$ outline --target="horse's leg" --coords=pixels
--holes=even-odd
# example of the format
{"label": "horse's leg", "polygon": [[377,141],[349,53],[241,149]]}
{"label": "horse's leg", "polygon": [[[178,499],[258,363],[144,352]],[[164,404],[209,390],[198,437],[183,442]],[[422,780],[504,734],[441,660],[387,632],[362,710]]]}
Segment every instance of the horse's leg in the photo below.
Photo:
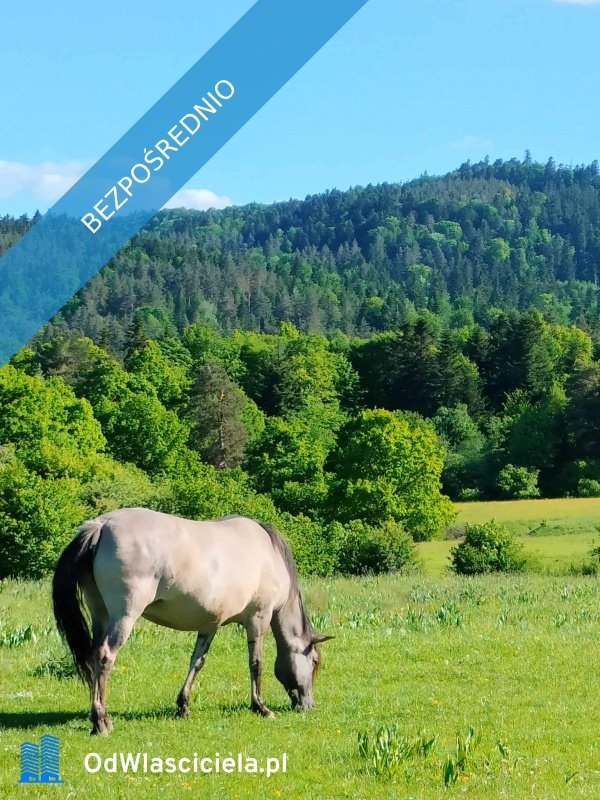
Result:
{"label": "horse's leg", "polygon": [[263,648],[264,636],[270,622],[261,615],[255,617],[247,623],[246,628],[248,644],[250,677],[251,681],[251,710],[265,717],[274,717],[275,715],[268,708],[263,701],[261,691],[261,683],[263,660]]}
{"label": "horse's leg", "polygon": [[93,725],[92,734],[106,735],[112,728],[112,723],[106,711],[106,694],[108,677],[120,649],[127,640],[138,617],[138,615],[109,620],[106,634],[98,643],[94,650],[92,658],[92,671],[93,677],[91,719]]}
{"label": "horse's leg", "polygon": [[[108,633],[109,617],[106,606],[93,580],[88,580],[83,588],[86,603],[90,612],[92,632],[92,650],[88,665],[90,673],[90,699],[91,705],[90,718],[93,722],[95,733],[98,725],[99,715],[99,679],[101,671],[99,660],[99,650]],[[107,728],[111,721],[107,721]]]}
{"label": "horse's leg", "polygon": [[189,715],[189,699],[192,686],[198,673],[203,666],[211,643],[215,635],[214,632],[210,634],[198,634],[190,663],[188,674],[184,683],[177,697],[178,715],[184,717]]}

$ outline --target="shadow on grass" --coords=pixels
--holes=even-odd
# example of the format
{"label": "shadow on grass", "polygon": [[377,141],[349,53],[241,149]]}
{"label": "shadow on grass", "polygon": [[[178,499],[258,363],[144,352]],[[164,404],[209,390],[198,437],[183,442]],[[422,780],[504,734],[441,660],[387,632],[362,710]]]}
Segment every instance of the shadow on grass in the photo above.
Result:
{"label": "shadow on grass", "polygon": [[[173,704],[135,710],[119,711],[115,709],[108,709],[112,717],[130,721],[149,719],[177,719],[177,707]],[[247,702],[237,702],[233,703],[221,703],[216,706],[219,713],[225,716],[239,716],[254,715]],[[209,707],[201,703],[190,706],[190,717],[200,718],[206,713],[214,713],[215,707],[212,703]],[[291,706],[285,704],[268,706],[276,714],[292,712]]]}
{"label": "shadow on grass", "polygon": [[[114,710],[109,712],[113,718],[131,721],[153,719],[177,719],[177,710],[175,704],[135,710],[120,711]],[[231,703],[221,703],[216,706],[220,714],[226,717],[255,716],[247,702],[233,702]],[[201,703],[197,705],[192,704],[190,708],[190,719],[201,719],[205,713],[214,713],[215,707],[211,704],[210,709]],[[294,713],[289,704],[282,703],[268,706],[277,715],[281,714]]]}
{"label": "shadow on grass", "polygon": [[[31,729],[39,727],[53,727],[67,724],[76,721],[80,721],[87,727],[89,723],[88,712],[49,712],[45,711],[33,712],[28,712],[0,713],[0,730],[9,729]],[[173,704],[151,708],[123,711],[114,710],[111,714],[113,721],[138,721],[152,719],[177,719],[176,708]],[[219,713],[226,717],[232,717],[254,715],[246,702],[218,704]],[[294,714],[289,704],[275,704],[268,707],[277,715]],[[203,710],[201,705],[196,709],[192,709],[192,717],[201,719]]]}
{"label": "shadow on grass", "polygon": [[117,709],[108,709],[109,714],[114,720],[122,720],[131,721],[151,719],[173,719],[177,717],[175,704],[167,705],[135,710],[118,711]]}
{"label": "shadow on grass", "polygon": [[[219,711],[225,716],[251,715],[260,718],[251,711],[249,704],[246,702],[238,702],[236,703],[222,703],[218,705]],[[269,709],[277,715],[281,714],[294,713],[290,704],[275,704],[267,703]]]}
{"label": "shadow on grass", "polygon": [[42,711],[36,712],[26,711],[28,712],[0,713],[0,730],[6,729],[31,728],[64,725],[75,720],[81,720],[87,724],[88,716],[85,712],[52,712]]}

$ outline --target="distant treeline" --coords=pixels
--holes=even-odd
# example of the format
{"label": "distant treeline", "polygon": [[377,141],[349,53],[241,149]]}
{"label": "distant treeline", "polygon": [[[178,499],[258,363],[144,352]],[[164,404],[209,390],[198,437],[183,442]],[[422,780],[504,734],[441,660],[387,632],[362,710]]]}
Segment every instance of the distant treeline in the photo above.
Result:
{"label": "distant treeline", "polygon": [[[498,312],[485,328],[473,322],[450,328],[428,310],[393,331],[362,336],[306,334],[285,322],[277,334],[236,331],[226,335],[205,324],[189,325],[181,336],[169,335],[170,323],[163,311],[144,307],[135,314],[121,361],[73,334],[55,331],[50,340],[41,335],[31,351],[24,351],[15,361],[32,374],[59,375],[81,396],[103,409],[114,391],[110,382],[101,398],[97,360],[144,398],[154,397],[185,429],[179,437],[216,470],[243,468],[255,490],[270,496],[280,510],[317,519],[407,519],[386,509],[384,497],[403,503],[392,491],[400,477],[410,483],[408,450],[397,463],[389,461],[384,435],[377,445],[377,425],[401,422],[430,445],[426,472],[441,479],[443,492],[454,500],[600,495],[600,364],[595,360],[592,337],[580,328],[546,321],[539,311]],[[144,435],[133,450],[112,442],[113,454],[150,472],[161,472],[174,456],[168,446],[162,459]],[[372,478],[391,481],[381,496],[368,497],[363,484]],[[339,476],[359,482],[363,488],[339,493]],[[412,534],[424,539],[440,528],[437,521],[422,530],[413,525]],[[115,422],[103,424],[110,445]],[[435,479],[428,489],[418,488],[430,496],[436,493]],[[353,435],[362,443],[355,449]]]}
{"label": "distant treeline", "polygon": [[[424,177],[404,185],[392,184],[329,192],[298,201],[203,212],[172,210],[159,213],[64,310],[62,317],[67,327],[121,352],[136,309],[146,305],[163,309],[178,332],[195,322],[207,322],[226,332],[236,328],[274,333],[281,322],[290,322],[304,332],[363,334],[397,328],[426,308],[453,328],[472,321],[485,325],[499,311],[539,309],[550,322],[580,324],[598,340],[598,273],[600,262],[600,177],[597,163],[574,168],[534,163],[529,159],[466,164],[444,177]],[[29,220],[0,219],[0,252],[26,229]]]}

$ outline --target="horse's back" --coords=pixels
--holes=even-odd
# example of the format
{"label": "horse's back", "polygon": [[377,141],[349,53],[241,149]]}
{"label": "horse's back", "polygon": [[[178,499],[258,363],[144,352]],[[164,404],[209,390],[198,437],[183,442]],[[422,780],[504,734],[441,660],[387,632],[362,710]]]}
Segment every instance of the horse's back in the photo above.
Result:
{"label": "horse's back", "polygon": [[285,600],[289,591],[289,575],[266,530],[254,520],[235,516],[197,522],[142,508],[127,508],[101,515],[102,530],[94,564],[94,578],[102,596],[115,606],[120,600],[124,607],[117,613],[128,613],[127,603],[137,605],[135,611],[160,624],[182,629],[198,630],[232,621],[243,621],[262,606],[276,606]]}

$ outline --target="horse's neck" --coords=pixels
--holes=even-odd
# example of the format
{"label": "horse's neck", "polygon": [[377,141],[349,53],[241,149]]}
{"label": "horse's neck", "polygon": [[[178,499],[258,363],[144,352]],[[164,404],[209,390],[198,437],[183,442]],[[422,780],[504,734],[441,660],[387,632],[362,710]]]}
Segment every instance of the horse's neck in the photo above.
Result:
{"label": "horse's neck", "polygon": [[271,625],[278,649],[281,647],[288,649],[303,642],[306,634],[301,599],[299,594],[294,594],[286,603],[282,608],[274,611],[271,623]]}

